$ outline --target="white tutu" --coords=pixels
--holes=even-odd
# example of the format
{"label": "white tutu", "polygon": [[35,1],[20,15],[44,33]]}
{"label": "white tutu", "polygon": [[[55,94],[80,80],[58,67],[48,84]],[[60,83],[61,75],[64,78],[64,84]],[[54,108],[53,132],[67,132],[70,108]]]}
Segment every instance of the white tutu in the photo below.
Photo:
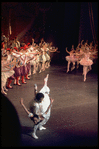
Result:
{"label": "white tutu", "polygon": [[85,60],[87,59],[83,58],[80,60],[80,64],[84,66],[89,66],[93,64],[93,61],[91,59]]}
{"label": "white tutu", "polygon": [[75,62],[79,60],[78,59],[76,56],[71,57],[73,56],[67,56],[65,57],[67,61]]}

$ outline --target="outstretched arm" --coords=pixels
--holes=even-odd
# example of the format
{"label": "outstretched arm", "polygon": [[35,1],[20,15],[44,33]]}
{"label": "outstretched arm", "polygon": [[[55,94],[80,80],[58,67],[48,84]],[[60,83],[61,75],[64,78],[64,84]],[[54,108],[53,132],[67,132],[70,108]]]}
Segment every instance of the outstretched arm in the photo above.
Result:
{"label": "outstretched arm", "polygon": [[[30,112],[28,111],[26,107],[23,103],[23,98],[21,98],[21,104],[28,115],[32,112]],[[34,115],[30,116],[33,117],[33,116]]]}
{"label": "outstretched arm", "polygon": [[36,97],[37,91],[37,84],[34,84],[34,93]]}

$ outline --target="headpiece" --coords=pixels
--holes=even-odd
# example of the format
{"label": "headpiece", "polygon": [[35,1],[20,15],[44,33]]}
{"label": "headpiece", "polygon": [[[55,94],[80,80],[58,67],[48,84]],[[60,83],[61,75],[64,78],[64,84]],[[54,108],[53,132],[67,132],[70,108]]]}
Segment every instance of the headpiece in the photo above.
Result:
{"label": "headpiece", "polygon": [[11,51],[11,49],[9,48],[6,49],[7,51]]}
{"label": "headpiece", "polygon": [[14,47],[15,50],[19,52],[18,48],[16,47]]}

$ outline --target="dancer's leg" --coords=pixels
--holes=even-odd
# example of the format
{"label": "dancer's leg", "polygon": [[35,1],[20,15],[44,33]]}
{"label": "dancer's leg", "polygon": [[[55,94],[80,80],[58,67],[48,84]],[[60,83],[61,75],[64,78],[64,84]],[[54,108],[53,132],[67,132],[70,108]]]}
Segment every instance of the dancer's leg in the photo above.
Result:
{"label": "dancer's leg", "polygon": [[2,85],[1,90],[1,92],[6,95],[8,94],[4,91],[4,87]]}
{"label": "dancer's leg", "polygon": [[70,63],[72,62],[68,61],[67,68],[67,73],[68,73],[70,65]]}
{"label": "dancer's leg", "polygon": [[47,81],[48,81],[49,74],[47,74],[47,75],[44,79],[44,85],[47,85]]}
{"label": "dancer's leg", "polygon": [[71,72],[74,68],[75,70],[75,62],[71,62],[73,63],[72,69],[71,67]]}
{"label": "dancer's leg", "polygon": [[84,83],[86,80],[87,70],[87,66],[84,66]]}
{"label": "dancer's leg", "polygon": [[7,86],[4,86],[4,90],[7,91],[9,90],[5,87]]}
{"label": "dancer's leg", "polygon": [[50,90],[48,86],[47,87],[47,83],[49,75],[48,73],[47,75],[44,79],[44,85],[40,91],[38,91],[44,94],[47,93],[49,94]]}
{"label": "dancer's leg", "polygon": [[20,76],[19,76],[17,77],[16,78],[16,84],[20,86],[21,86],[20,82],[19,84]]}
{"label": "dancer's leg", "polygon": [[38,139],[38,136],[36,134],[37,128],[38,130],[38,125],[34,125],[32,136],[33,138]]}
{"label": "dancer's leg", "polygon": [[79,61],[77,61],[77,70],[79,67]]}
{"label": "dancer's leg", "polygon": [[11,83],[12,81],[9,77],[7,81],[8,81],[7,87],[9,88],[12,88]]}
{"label": "dancer's leg", "polygon": [[36,74],[36,63],[32,66],[34,66],[33,73],[34,74]]}

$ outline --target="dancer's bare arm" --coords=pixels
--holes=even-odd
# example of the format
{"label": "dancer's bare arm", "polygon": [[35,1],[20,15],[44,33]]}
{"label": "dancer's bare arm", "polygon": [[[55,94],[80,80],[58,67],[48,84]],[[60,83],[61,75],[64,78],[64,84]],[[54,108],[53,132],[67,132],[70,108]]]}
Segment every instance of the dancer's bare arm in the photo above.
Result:
{"label": "dancer's bare arm", "polygon": [[[21,102],[20,100],[21,104],[28,115],[31,113],[27,110],[27,109],[25,105],[23,103],[23,98],[21,98]],[[31,117],[33,117],[32,115]]]}
{"label": "dancer's bare arm", "polygon": [[48,108],[45,113],[46,114],[47,114],[50,108],[51,107],[54,100],[55,99],[50,98],[50,104]]}
{"label": "dancer's bare arm", "polygon": [[71,53],[67,50],[67,46],[66,48],[66,52],[70,54]]}

